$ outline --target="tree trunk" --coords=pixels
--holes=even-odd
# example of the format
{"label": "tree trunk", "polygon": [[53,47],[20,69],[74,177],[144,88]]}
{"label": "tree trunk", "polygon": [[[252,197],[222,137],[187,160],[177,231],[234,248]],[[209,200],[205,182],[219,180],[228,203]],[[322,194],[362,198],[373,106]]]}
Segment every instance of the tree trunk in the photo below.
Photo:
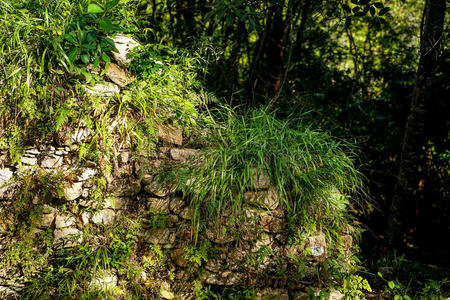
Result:
{"label": "tree trunk", "polygon": [[408,218],[412,216],[415,206],[413,200],[419,185],[420,179],[418,175],[421,158],[423,155],[422,147],[424,144],[424,130],[427,112],[427,108],[432,101],[438,101],[431,96],[436,72],[439,53],[439,49],[443,35],[443,30],[446,7],[446,0],[427,0],[424,10],[424,21],[421,29],[420,56],[413,96],[408,117],[406,122],[397,181],[395,187],[390,210],[389,221],[387,231],[387,237],[391,250],[404,248],[406,235],[409,229],[407,225]]}

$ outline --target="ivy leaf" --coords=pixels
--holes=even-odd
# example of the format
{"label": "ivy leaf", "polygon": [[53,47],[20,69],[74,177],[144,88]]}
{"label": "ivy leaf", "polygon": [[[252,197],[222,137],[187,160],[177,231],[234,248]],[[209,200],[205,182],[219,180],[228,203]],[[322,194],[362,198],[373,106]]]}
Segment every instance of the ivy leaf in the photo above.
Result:
{"label": "ivy leaf", "polygon": [[93,4],[89,4],[87,11],[89,13],[100,13],[104,12],[103,7],[102,9],[99,5],[92,3]]}
{"label": "ivy leaf", "polygon": [[381,2],[377,2],[373,4],[376,8],[383,8],[384,6]]}
{"label": "ivy leaf", "polygon": [[379,22],[384,25],[388,24],[387,23],[385,19],[383,18],[378,18]]}
{"label": "ivy leaf", "polygon": [[342,7],[345,12],[350,13],[351,13],[351,9],[350,9],[349,5],[345,4],[342,4]]}
{"label": "ivy leaf", "polygon": [[385,15],[390,9],[389,7],[385,7],[379,11],[378,15],[381,16]]}
{"label": "ivy leaf", "polygon": [[374,7],[372,5],[370,8],[370,13],[373,17],[375,15],[376,11]]}
{"label": "ivy leaf", "polygon": [[371,7],[372,6],[368,5],[366,6],[365,6],[363,10],[364,14],[367,14],[367,11],[368,13]]}
{"label": "ivy leaf", "polygon": [[353,8],[352,11],[354,13],[355,13],[359,12],[361,8],[358,6],[357,6]]}

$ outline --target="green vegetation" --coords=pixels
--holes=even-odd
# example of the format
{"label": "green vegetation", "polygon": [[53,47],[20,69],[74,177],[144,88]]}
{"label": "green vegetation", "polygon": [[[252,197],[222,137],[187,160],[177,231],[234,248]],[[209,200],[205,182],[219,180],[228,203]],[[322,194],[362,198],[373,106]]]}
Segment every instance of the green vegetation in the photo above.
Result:
{"label": "green vegetation", "polygon": [[268,176],[278,195],[282,207],[287,209],[290,219],[291,230],[295,231],[299,228],[314,231],[322,228],[328,232],[339,231],[348,223],[348,208],[366,204],[350,200],[352,194],[355,198],[361,190],[362,184],[361,176],[353,165],[352,155],[347,144],[332,139],[325,133],[314,131],[302,124],[297,120],[281,121],[266,109],[252,110],[239,114],[235,111],[223,109],[214,116],[217,121],[210,129],[208,146],[195,161],[176,168],[179,188],[191,198],[191,206],[194,210],[194,227],[198,229],[200,224],[207,224],[203,220],[213,219],[217,223],[225,211],[231,211],[230,218],[239,219],[243,214],[245,192],[257,187],[257,182]]}
{"label": "green vegetation", "polygon": [[[311,273],[321,286],[310,289],[310,298],[327,298],[334,289],[342,291],[345,299],[364,299],[368,294],[395,299],[445,299],[449,296],[448,251],[442,238],[448,236],[449,155],[448,82],[448,5],[443,0],[411,1],[350,0],[346,1],[290,0],[246,1],[242,0],[0,0],[0,155],[7,153],[6,166],[17,165],[21,175],[10,183],[15,192],[9,207],[0,202],[0,228],[9,247],[0,250],[0,269],[18,273],[25,299],[48,298],[141,298],[147,290],[160,291],[139,279],[144,270],[159,281],[157,274],[168,268],[166,250],[155,244],[143,250],[138,237],[147,230],[166,230],[171,221],[164,212],[147,211],[147,220],[123,220],[119,227],[85,226],[81,244],[69,249],[55,249],[53,231],[39,229],[48,204],[62,212],[78,211],[78,206],[62,202],[63,181],[72,182],[72,172],[43,173],[20,166],[20,159],[29,145],[64,145],[77,152],[76,163],[98,165],[99,169],[89,196],[96,206],[85,211],[95,213],[108,198],[107,185],[117,169],[118,153],[125,147],[132,147],[131,164],[145,160],[158,145],[158,126],[164,124],[183,128],[184,146],[199,149],[199,155],[186,163],[167,164],[160,181],[177,185],[177,193],[188,198],[193,215],[191,240],[182,245],[190,277],[198,275],[215,256],[215,248],[197,239],[212,230],[235,238],[236,248],[244,239],[243,227],[250,235],[265,227],[247,228],[249,219],[265,215],[275,219],[276,209],[263,201],[248,201],[248,192],[260,192],[259,183],[266,177],[280,210],[286,210],[288,223],[281,225],[289,236],[285,244],[290,265],[263,273],[259,269],[265,259],[276,255],[265,245],[245,256],[255,277],[306,279]],[[88,93],[87,88],[103,82],[117,50],[113,40],[118,33],[131,36],[142,44],[132,51],[127,69],[132,80],[121,92],[105,97]],[[256,290],[245,286],[221,288],[194,283],[193,292],[198,299],[256,299]],[[314,249],[308,248],[307,239],[319,233],[325,235],[327,254],[312,266],[308,263]],[[114,270],[125,283],[118,287],[101,290],[95,287],[98,278]],[[74,143],[71,135],[81,129],[91,134],[89,139]],[[357,242],[347,246],[344,235]],[[168,280],[174,281],[175,274],[169,271]]]}

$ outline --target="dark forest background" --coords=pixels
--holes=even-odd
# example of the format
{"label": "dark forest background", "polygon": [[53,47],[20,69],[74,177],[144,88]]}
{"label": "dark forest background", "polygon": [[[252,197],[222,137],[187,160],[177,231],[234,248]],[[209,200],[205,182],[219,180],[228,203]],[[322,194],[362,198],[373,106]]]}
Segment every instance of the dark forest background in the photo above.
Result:
{"label": "dark forest background", "polygon": [[367,227],[363,240],[363,252],[367,258],[375,260],[395,249],[427,262],[448,265],[449,250],[441,243],[449,237],[449,121],[449,69],[448,24],[445,1],[394,1],[378,2],[366,0],[346,2],[338,1],[294,0],[247,1],[243,0],[179,1],[140,1],[138,20],[141,40],[167,44],[173,47],[198,49],[207,63],[203,79],[212,101],[219,104],[224,102],[239,107],[268,105],[282,117],[299,116],[313,123],[315,127],[354,142],[359,150],[359,167],[366,177],[368,193],[373,207],[372,213],[363,216],[361,220]]}

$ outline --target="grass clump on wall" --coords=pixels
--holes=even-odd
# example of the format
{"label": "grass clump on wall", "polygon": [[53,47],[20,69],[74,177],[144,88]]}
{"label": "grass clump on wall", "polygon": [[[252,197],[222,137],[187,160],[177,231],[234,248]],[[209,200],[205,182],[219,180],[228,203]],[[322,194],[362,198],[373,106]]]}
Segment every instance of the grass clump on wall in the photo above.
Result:
{"label": "grass clump on wall", "polygon": [[180,187],[185,194],[189,195],[194,212],[194,226],[198,229],[201,221],[208,218],[217,220],[229,209],[234,217],[242,216],[245,192],[254,189],[257,179],[268,175],[271,184],[279,194],[281,204],[286,208],[292,228],[296,228],[314,223],[321,227],[328,227],[344,226],[348,221],[347,207],[356,201],[350,201],[350,196],[361,192],[362,182],[361,176],[353,164],[353,155],[345,143],[334,139],[325,133],[315,131],[311,129],[292,120],[282,121],[266,109],[254,109],[239,114],[232,110],[223,110],[216,116],[220,120],[210,130],[209,144],[193,164],[182,166],[179,171]]}

